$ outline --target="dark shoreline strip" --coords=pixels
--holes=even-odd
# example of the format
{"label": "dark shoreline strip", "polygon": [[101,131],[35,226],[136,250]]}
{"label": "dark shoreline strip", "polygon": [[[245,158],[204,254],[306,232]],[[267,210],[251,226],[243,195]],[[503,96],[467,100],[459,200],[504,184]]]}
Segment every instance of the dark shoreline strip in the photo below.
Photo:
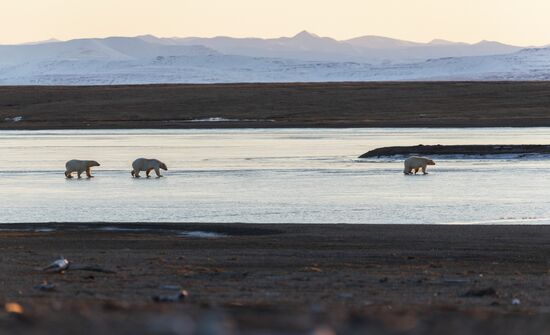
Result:
{"label": "dark shoreline strip", "polygon": [[174,234],[194,232],[202,232],[218,234],[222,234],[230,236],[259,236],[280,234],[282,232],[274,226],[277,225],[252,224],[234,223],[221,224],[217,223],[147,223],[99,222],[51,222],[47,223],[0,223],[0,231],[23,231],[42,232],[46,233],[58,231],[68,232],[69,231],[97,231],[101,232],[112,233],[161,234]]}
{"label": "dark shoreline strip", "polygon": [[[161,85],[97,86],[0,86],[0,129],[36,130],[43,129],[163,129],[273,128],[315,128],[428,127],[432,128],[493,127],[550,127],[550,81],[534,82],[396,82],[284,83],[258,84]],[[243,120],[231,122],[188,122],[192,120]]]}
{"label": "dark shoreline strip", "polygon": [[497,155],[514,154],[519,155],[542,154],[540,155],[550,154],[550,145],[419,145],[415,146],[399,146],[378,148],[370,151],[360,156],[359,158],[374,158],[395,156],[430,155]]}

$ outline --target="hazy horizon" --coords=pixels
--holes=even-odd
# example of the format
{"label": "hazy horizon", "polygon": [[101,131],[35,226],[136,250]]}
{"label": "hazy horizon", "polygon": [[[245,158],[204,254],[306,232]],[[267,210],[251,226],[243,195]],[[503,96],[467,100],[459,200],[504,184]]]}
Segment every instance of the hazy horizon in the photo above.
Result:
{"label": "hazy horizon", "polygon": [[546,18],[546,13],[550,12],[550,2],[542,0],[527,0],[520,3],[510,0],[463,1],[425,0],[406,2],[396,0],[376,1],[344,0],[337,4],[303,0],[297,3],[290,0],[270,1],[237,0],[230,2],[219,0],[190,1],[164,0],[155,2],[122,0],[115,2],[104,0],[89,2],[76,2],[65,0],[23,0],[0,4],[0,11],[10,14],[0,22],[0,44],[19,44],[46,40],[53,38],[64,40],[79,38],[99,38],[111,36],[135,36],[149,34],[162,37],[184,37],[188,36],[207,37],[221,36],[273,38],[293,35],[302,30],[341,40],[367,35],[381,36],[410,41],[428,42],[434,39],[442,39],[458,42],[475,43],[486,40],[521,46],[545,45],[550,43],[546,33],[550,28],[550,22]]}
{"label": "hazy horizon", "polygon": [[460,40],[452,40],[444,38],[435,37],[427,40],[411,40],[403,39],[391,36],[367,34],[367,33],[354,36],[344,39],[339,39],[329,35],[320,35],[315,32],[302,29],[292,34],[269,37],[256,36],[252,35],[246,36],[235,36],[224,34],[209,36],[187,35],[175,36],[161,36],[149,33],[136,35],[121,35],[89,36],[80,36],[68,39],[63,39],[53,36],[40,40],[32,40],[15,43],[0,43],[0,45],[20,45],[50,42],[64,42],[72,40],[85,39],[101,39],[114,37],[135,38],[143,36],[153,36],[157,38],[176,38],[209,38],[224,37],[240,39],[253,38],[267,39],[288,38],[292,38],[301,33],[308,33],[323,38],[331,38],[338,41],[344,42],[355,38],[366,37],[366,36],[392,39],[415,43],[426,44],[439,40],[455,43],[460,43],[475,44],[486,41],[495,42],[522,47],[538,47],[550,45],[550,37],[547,42],[536,45],[516,45],[498,40],[483,39],[471,42],[468,42]]}

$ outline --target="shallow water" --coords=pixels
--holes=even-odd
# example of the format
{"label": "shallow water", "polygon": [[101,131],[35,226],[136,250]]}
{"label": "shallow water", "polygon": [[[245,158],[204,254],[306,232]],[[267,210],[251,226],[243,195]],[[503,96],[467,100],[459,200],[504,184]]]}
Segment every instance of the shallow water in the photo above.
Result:
{"label": "shallow water", "polygon": [[[355,157],[379,146],[429,144],[550,144],[550,128],[496,129],[323,129],[243,130],[128,130],[80,131],[0,131],[0,222],[100,222],[220,222],[295,223],[518,223],[531,224],[550,223],[550,160],[544,157],[487,159],[440,158],[427,176],[403,176],[402,159],[391,159],[363,161]],[[164,172],[166,178],[134,179],[130,177],[130,163],[137,157],[155,157],[167,163],[169,171]],[[94,169],[95,179],[66,180],[63,175],[65,161],[73,158],[98,160],[103,166]]]}

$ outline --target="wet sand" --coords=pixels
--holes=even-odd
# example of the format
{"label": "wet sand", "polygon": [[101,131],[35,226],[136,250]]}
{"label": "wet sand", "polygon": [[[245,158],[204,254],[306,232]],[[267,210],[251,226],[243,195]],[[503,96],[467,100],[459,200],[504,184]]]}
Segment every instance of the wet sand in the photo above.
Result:
{"label": "wet sand", "polygon": [[[516,334],[541,333],[550,327],[550,260],[550,226],[482,226],[374,225],[254,225],[232,224],[13,224],[0,227],[1,303],[16,302],[25,310],[19,315],[0,311],[0,333],[21,334],[139,334],[313,334],[365,334],[468,334]],[[72,261],[73,268],[63,274],[42,272],[41,268],[61,255]],[[179,286],[190,293],[185,301],[173,303],[154,303],[152,296],[173,296]],[[219,234],[217,238],[192,238],[181,233],[198,231]],[[55,291],[47,292],[32,288],[45,280],[56,285]]]}
{"label": "wet sand", "polygon": [[[550,126],[550,82],[403,82],[399,83],[319,83],[171,85],[99,86],[80,87],[74,86],[44,86],[0,87],[0,129],[109,129],[170,128],[230,128],[351,127],[533,127]],[[220,118],[233,120],[222,122],[189,122],[209,118]]]}

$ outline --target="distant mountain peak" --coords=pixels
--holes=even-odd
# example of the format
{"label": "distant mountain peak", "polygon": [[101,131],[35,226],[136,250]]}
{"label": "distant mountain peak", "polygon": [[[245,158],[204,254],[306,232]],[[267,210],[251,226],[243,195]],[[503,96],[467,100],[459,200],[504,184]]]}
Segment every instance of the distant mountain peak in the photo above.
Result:
{"label": "distant mountain peak", "polygon": [[161,39],[155,36],[150,34],[145,34],[147,35],[140,35],[135,37],[137,38],[146,41],[157,41],[161,40]]}
{"label": "distant mountain peak", "polygon": [[442,39],[433,39],[433,40],[428,43],[428,44],[435,45],[451,45],[456,43],[448,40]]}
{"label": "distant mountain peak", "polygon": [[398,39],[380,36],[372,35],[367,35],[359,37],[354,38],[344,41],[352,45],[374,49],[396,49],[409,47],[421,45],[420,43],[407,41]]}
{"label": "distant mountain peak", "polygon": [[321,38],[317,35],[316,35],[305,30],[300,32],[293,37],[293,39],[317,39]]}
{"label": "distant mountain peak", "polygon": [[142,35],[136,36],[136,38],[146,42],[153,43],[162,43],[164,42],[163,39],[162,39],[150,34],[146,34],[148,35]]}
{"label": "distant mountain peak", "polygon": [[475,44],[480,45],[488,45],[493,44],[504,45],[503,43],[495,41],[486,40],[482,40],[479,42]]}
{"label": "distant mountain peak", "polygon": [[54,43],[61,42],[61,41],[55,38],[50,38],[50,39],[39,41],[24,43],[20,45],[36,45],[43,44]]}

